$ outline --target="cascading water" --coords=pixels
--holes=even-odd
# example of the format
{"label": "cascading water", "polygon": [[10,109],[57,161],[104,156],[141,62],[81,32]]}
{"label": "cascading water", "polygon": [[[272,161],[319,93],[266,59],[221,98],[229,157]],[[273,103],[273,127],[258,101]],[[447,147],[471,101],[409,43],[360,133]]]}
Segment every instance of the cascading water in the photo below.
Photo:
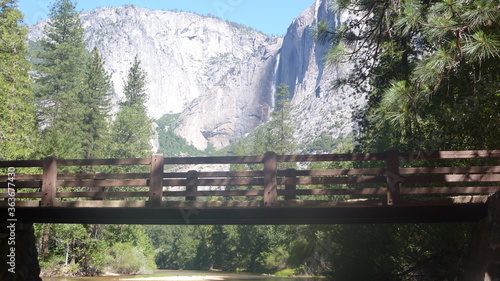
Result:
{"label": "cascading water", "polygon": [[277,74],[280,61],[280,53],[277,53],[275,65],[274,71],[273,84],[273,93],[271,97],[270,96],[271,104],[271,110],[274,109],[275,105],[275,96],[277,88]]}

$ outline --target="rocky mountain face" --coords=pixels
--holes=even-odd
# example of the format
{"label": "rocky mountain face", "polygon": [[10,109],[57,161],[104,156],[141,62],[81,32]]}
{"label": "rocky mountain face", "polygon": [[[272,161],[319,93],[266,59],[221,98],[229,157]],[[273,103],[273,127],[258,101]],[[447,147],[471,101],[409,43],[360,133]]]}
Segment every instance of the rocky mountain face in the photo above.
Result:
{"label": "rocky mountain face", "polygon": [[[183,12],[149,10],[133,6],[126,6],[118,8],[100,8],[81,15],[89,50],[97,46],[111,75],[116,94],[115,101],[122,99],[122,91],[127,72],[136,54],[148,74],[148,90],[150,97],[147,107],[152,118],[158,118],[167,113],[181,113],[176,125],[175,132],[199,149],[204,149],[210,144],[217,148],[223,147],[246,134],[260,124],[268,120],[274,101],[275,86],[281,83],[289,85],[295,107],[293,114],[296,118],[297,138],[301,141],[307,141],[326,131],[334,137],[350,133],[353,127],[349,120],[352,107],[359,102],[348,98],[344,92],[329,91],[331,79],[343,73],[341,68],[325,68],[322,57],[328,46],[317,44],[314,39],[313,29],[318,20],[326,19],[337,25],[339,20],[327,8],[327,0],[318,0],[291,24],[284,38],[271,37],[246,27],[214,18]],[[30,28],[28,40],[35,41],[42,37],[45,20]],[[330,124],[342,124],[334,128]]]}
{"label": "rocky mountain face", "polygon": [[290,86],[289,90],[292,98],[294,126],[296,138],[299,144],[309,143],[324,134],[334,139],[342,138],[353,132],[355,125],[352,119],[353,111],[364,105],[365,101],[363,97],[354,98],[350,89],[332,89],[333,80],[346,74],[350,67],[350,64],[334,65],[327,65],[324,60],[324,56],[330,47],[328,43],[320,43],[315,40],[314,29],[319,21],[326,21],[332,31],[347,16],[337,14],[329,8],[331,2],[324,0],[318,0],[305,11],[290,25],[284,38],[282,47],[278,53],[279,61],[276,76],[276,84],[283,83]]}

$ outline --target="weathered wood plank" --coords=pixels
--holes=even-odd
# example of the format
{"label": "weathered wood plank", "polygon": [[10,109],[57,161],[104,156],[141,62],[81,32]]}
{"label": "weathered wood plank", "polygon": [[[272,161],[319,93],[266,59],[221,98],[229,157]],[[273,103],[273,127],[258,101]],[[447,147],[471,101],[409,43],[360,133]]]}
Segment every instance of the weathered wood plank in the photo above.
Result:
{"label": "weathered wood plank", "polygon": [[101,198],[132,198],[143,197],[147,198],[149,195],[149,191],[136,191],[132,192],[128,191],[127,192],[123,191],[105,191],[101,192],[91,191],[80,191],[76,192],[57,192],[57,197],[60,198],[85,198],[83,197],[92,198],[96,197]]}
{"label": "weathered wood plank", "polygon": [[198,176],[199,178],[210,177],[263,177],[264,173],[263,171],[224,171],[220,172],[216,171],[212,172],[204,172],[198,171]]}
{"label": "weathered wood plank", "polygon": [[43,168],[42,191],[42,196],[40,206],[45,207],[49,207],[53,205],[56,199],[57,174],[58,163],[55,157],[48,157],[43,160]]}
{"label": "weathered wood plank", "polygon": [[262,163],[264,156],[214,156],[210,157],[165,157],[165,165],[172,164],[243,164]]}
{"label": "weathered wood plank", "polygon": [[151,207],[160,207],[162,199],[163,183],[164,161],[163,155],[159,154],[153,154],[151,161],[150,176],[149,202]]}
{"label": "weathered wood plank", "polygon": [[[108,209],[119,208],[141,208],[145,209],[147,202],[144,200],[136,200],[132,201],[118,200],[94,201],[89,201],[86,200],[82,201],[57,201],[54,205],[54,207],[59,208],[69,208],[73,209],[84,208],[104,208]],[[85,216],[81,220],[85,221]],[[104,211],[106,210],[101,210]]]}
{"label": "weathered wood plank", "polygon": [[[14,183],[16,188],[38,188],[42,187],[42,181],[15,181]],[[6,181],[1,181],[0,184],[0,188],[7,188],[8,186],[8,182]]]}
{"label": "weathered wood plank", "polygon": [[[34,192],[30,193],[24,192],[16,192],[15,197],[16,198],[36,198],[40,199],[41,198],[43,193],[41,192]],[[0,193],[0,198],[9,198],[10,196],[6,193]]]}
{"label": "weathered wood plank", "polygon": [[[297,185],[295,184],[287,184],[289,185],[285,185],[285,190],[286,190],[291,193],[289,195],[285,195],[285,200],[293,200],[297,199],[296,197],[296,193],[293,193],[296,191],[297,187]],[[292,179],[292,180],[296,178],[297,170],[295,169],[287,169],[285,172],[285,176]]]}
{"label": "weathered wood plank", "polygon": [[[331,169],[325,170],[327,169],[319,170],[294,170],[293,176],[327,176],[350,175],[383,175],[387,169],[377,168],[366,168],[364,169]],[[291,176],[286,171],[278,170],[278,176]]]}
{"label": "weathered wood plank", "polygon": [[137,186],[149,186],[149,180],[143,179],[139,179],[137,180],[82,180],[68,181],[70,180],[62,181],[57,181],[57,186],[60,187],[104,187]]}
{"label": "weathered wood plank", "polygon": [[386,177],[386,184],[388,188],[387,197],[387,205],[394,205],[399,203],[400,197],[400,188],[401,182],[405,179],[400,176],[399,169],[399,165],[398,150],[391,150],[387,152],[386,168],[387,166]]}
{"label": "weathered wood plank", "polygon": [[355,153],[353,154],[326,154],[304,155],[277,155],[277,162],[306,162],[329,161],[367,161],[386,160],[386,153]]}
{"label": "weathered wood plank", "polygon": [[[263,178],[231,178],[229,179],[197,179],[197,185],[200,186],[237,186],[254,185],[263,186],[264,182]],[[163,182],[164,186],[186,186],[189,182],[185,179],[164,179]]]}
{"label": "weathered wood plank", "polygon": [[500,158],[500,150],[472,150],[470,151],[443,151],[423,152],[425,151],[417,152],[403,153],[399,153],[400,158],[407,161],[426,160],[456,159],[475,159],[496,158]]}
{"label": "weathered wood plank", "polygon": [[80,174],[59,174],[58,177],[59,180],[76,180],[80,179],[82,180],[89,179],[104,180],[109,179],[107,180],[114,179],[149,179],[150,177],[150,173],[102,173],[86,174],[82,174],[78,173]]}
{"label": "weathered wood plank", "polygon": [[382,184],[386,182],[385,177],[381,176],[361,176],[357,177],[310,177],[288,178],[278,178],[278,185],[289,185],[293,184],[300,185],[313,185],[336,184]]}
{"label": "weathered wood plank", "polygon": [[456,183],[461,182],[500,182],[500,174],[482,174],[450,175],[447,174],[443,175],[410,175],[404,177],[404,183],[433,183],[431,182],[437,183],[452,182]]}
{"label": "weathered wood plank", "polygon": [[[190,170],[189,172],[188,170],[187,177],[186,192],[189,193],[194,193],[197,191],[198,183],[198,172],[194,170]],[[188,201],[196,201],[196,196],[185,196],[185,200]]]}
{"label": "weathered wood plank", "polygon": [[[29,174],[16,174],[16,181],[24,181],[33,180],[37,180],[41,181],[43,176],[44,175],[38,174],[31,175]],[[6,175],[0,175],[0,182],[2,181],[6,181],[8,180],[8,176]]]}
{"label": "weathered wood plank", "polygon": [[63,160],[65,159],[58,160],[58,164],[61,166],[87,166],[110,165],[151,165],[151,158],[124,158],[122,159],[69,159]]}
{"label": "weathered wood plank", "polygon": [[277,201],[277,155],[273,152],[266,152],[263,162],[264,162],[264,197],[263,202],[265,207],[273,207]]}
{"label": "weathered wood plank", "polygon": [[0,161],[0,168],[17,167],[43,167],[44,160],[11,160],[9,161]]}
{"label": "weathered wood plank", "polygon": [[470,187],[427,187],[405,188],[401,188],[401,193],[404,194],[489,194],[494,193],[500,191],[500,186],[475,186]]}
{"label": "weathered wood plank", "polygon": [[163,191],[163,197],[183,197],[187,196],[198,197],[225,196],[264,196],[264,189],[258,190],[209,190],[187,191]]}
{"label": "weathered wood plank", "polygon": [[308,189],[286,190],[278,190],[278,195],[286,195],[284,196],[291,195],[387,195],[387,188],[356,188],[354,189]]}
{"label": "weathered wood plank", "polygon": [[400,173],[409,175],[414,174],[437,174],[454,173],[458,174],[475,173],[500,173],[500,166],[474,166],[472,167],[418,167],[404,168],[400,168]]}

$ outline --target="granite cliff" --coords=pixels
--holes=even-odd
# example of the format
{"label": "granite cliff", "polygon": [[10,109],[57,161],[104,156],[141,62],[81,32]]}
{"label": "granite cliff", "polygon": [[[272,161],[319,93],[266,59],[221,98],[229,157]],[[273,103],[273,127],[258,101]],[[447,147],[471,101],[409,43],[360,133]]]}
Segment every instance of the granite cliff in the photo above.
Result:
{"label": "granite cliff", "polygon": [[[361,101],[349,99],[345,92],[332,92],[329,85],[332,79],[343,72],[339,67],[325,68],[322,57],[328,46],[319,44],[314,39],[314,27],[319,20],[329,20],[333,26],[341,20],[329,10],[327,0],[318,0],[294,21],[283,38],[268,36],[252,29],[215,18],[185,12],[149,10],[130,5],[117,8],[102,8],[83,13],[81,17],[89,50],[95,46],[100,50],[115,87],[115,101],[120,100],[126,73],[133,59],[137,54],[148,75],[148,89],[150,96],[147,106],[151,117],[158,118],[167,113],[180,113],[175,132],[199,149],[205,149],[210,142],[215,148],[220,148],[243,136],[259,125],[268,120],[274,101],[275,86],[281,83],[288,84],[293,98],[296,135],[299,141],[310,141],[325,131],[334,138],[350,133],[354,127],[349,118],[353,107]],[[30,28],[29,41],[35,41],[41,38],[45,20]]]}

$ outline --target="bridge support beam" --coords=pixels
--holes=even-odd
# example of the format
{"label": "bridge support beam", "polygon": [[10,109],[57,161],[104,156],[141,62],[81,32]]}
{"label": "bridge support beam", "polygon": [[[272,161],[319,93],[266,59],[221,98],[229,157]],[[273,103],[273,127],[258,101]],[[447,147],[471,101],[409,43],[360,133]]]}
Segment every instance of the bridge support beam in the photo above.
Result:
{"label": "bridge support beam", "polygon": [[29,223],[5,222],[0,222],[0,280],[5,281],[41,281],[40,274],[40,268],[39,266],[33,224]]}
{"label": "bridge support beam", "polygon": [[488,216],[480,222],[472,244],[472,249],[469,263],[464,280],[500,281],[500,191],[489,197]]}

